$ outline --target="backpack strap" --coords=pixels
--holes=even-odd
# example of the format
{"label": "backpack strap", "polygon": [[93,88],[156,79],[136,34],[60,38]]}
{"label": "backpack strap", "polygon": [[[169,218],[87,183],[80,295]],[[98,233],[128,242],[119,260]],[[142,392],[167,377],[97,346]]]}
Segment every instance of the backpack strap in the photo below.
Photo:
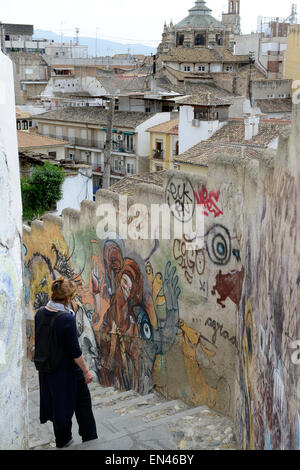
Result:
{"label": "backpack strap", "polygon": [[51,331],[54,325],[55,320],[59,317],[67,313],[68,312],[59,311],[58,312],[54,312],[54,313],[51,319],[50,326]]}

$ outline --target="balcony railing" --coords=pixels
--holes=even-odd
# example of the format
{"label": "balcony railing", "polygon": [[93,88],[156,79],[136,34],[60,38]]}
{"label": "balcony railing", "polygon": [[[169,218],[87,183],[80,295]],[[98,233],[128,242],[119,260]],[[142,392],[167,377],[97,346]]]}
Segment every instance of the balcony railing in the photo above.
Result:
{"label": "balcony railing", "polygon": [[97,149],[99,150],[103,150],[105,147],[105,142],[92,139],[85,139],[74,137],[73,137],[68,138],[68,139],[71,145],[80,146],[84,147]]}
{"label": "balcony railing", "polygon": [[153,159],[160,160],[164,160],[164,152],[163,150],[159,150],[155,149],[157,150],[153,150]]}
{"label": "balcony railing", "polygon": [[112,150],[113,152],[117,152],[131,154],[135,154],[135,147],[133,146],[128,146],[126,145],[122,142],[117,142],[113,141],[112,144]]}

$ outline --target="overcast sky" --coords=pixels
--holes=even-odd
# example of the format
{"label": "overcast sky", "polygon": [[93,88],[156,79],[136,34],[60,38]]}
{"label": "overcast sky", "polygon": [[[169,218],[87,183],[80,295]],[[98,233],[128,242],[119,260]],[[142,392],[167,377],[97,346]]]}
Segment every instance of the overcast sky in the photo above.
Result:
{"label": "overcast sky", "polygon": [[[185,0],[180,2],[172,0],[53,0],[47,2],[38,0],[1,0],[0,13],[0,22],[34,24],[35,29],[45,29],[69,36],[75,36],[75,28],[80,27],[80,36],[96,37],[96,27],[98,37],[118,42],[129,43],[137,42],[156,47],[160,40],[165,19],[177,23],[188,15],[187,10],[194,5],[195,0]],[[258,15],[269,17],[286,17],[290,14],[292,2],[298,5],[298,14],[300,20],[300,0],[285,1],[273,0],[241,0],[242,30],[244,34],[256,30]],[[212,15],[220,20],[222,11],[227,11],[227,0],[207,0],[207,4],[213,11]]]}

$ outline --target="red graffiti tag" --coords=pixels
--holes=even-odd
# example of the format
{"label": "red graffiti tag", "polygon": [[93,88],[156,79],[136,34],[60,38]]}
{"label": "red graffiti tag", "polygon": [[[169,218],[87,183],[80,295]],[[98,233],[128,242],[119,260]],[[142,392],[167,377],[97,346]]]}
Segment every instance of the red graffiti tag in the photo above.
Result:
{"label": "red graffiti tag", "polygon": [[222,309],[226,307],[223,302],[229,297],[239,308],[239,305],[241,298],[244,275],[244,266],[241,271],[233,271],[227,274],[222,274],[222,271],[219,271],[219,273],[216,277],[216,284],[213,288],[212,295],[216,295],[216,290],[221,297],[217,299],[217,303],[222,306]]}
{"label": "red graffiti tag", "polygon": [[204,210],[204,215],[209,217],[209,213],[213,213],[215,217],[216,218],[223,214],[223,213],[219,208],[217,204],[219,200],[220,192],[208,191],[206,187],[202,187],[202,189],[198,190],[198,194],[196,190],[194,192],[197,203],[197,205],[202,205],[207,210]]}

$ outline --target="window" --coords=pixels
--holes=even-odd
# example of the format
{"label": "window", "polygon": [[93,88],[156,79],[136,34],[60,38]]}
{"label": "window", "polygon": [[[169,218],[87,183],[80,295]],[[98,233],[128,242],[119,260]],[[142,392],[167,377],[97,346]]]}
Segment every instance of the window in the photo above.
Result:
{"label": "window", "polygon": [[129,135],[125,135],[124,137],[125,147],[128,152],[134,152],[133,137],[134,136]]}
{"label": "window", "polygon": [[184,43],[184,34],[178,34],[177,39],[177,44],[178,46],[182,46]]}
{"label": "window", "polygon": [[189,72],[190,70],[190,66],[184,66],[184,71]]}
{"label": "window", "polygon": [[135,171],[134,170],[134,164],[132,163],[127,163],[127,174],[129,174],[133,175]]}
{"label": "window", "polygon": [[205,72],[206,68],[205,66],[199,66],[198,69],[199,72]]}
{"label": "window", "polygon": [[56,159],[56,152],[48,152],[48,156],[53,158]]}
{"label": "window", "polygon": [[120,172],[121,170],[121,163],[119,159],[116,159],[114,162],[114,166],[115,172]]}
{"label": "window", "polygon": [[229,72],[233,71],[233,66],[229,65],[228,64],[225,68],[226,71]]}
{"label": "window", "polygon": [[200,33],[195,35],[195,42],[194,40],[195,46],[205,46],[206,44],[206,39],[205,34],[200,34]]}
{"label": "window", "polygon": [[73,153],[69,153],[69,159],[73,161],[74,159],[74,154]]}
{"label": "window", "polygon": [[222,45],[222,36],[219,34],[217,34],[216,37],[216,45]]}

